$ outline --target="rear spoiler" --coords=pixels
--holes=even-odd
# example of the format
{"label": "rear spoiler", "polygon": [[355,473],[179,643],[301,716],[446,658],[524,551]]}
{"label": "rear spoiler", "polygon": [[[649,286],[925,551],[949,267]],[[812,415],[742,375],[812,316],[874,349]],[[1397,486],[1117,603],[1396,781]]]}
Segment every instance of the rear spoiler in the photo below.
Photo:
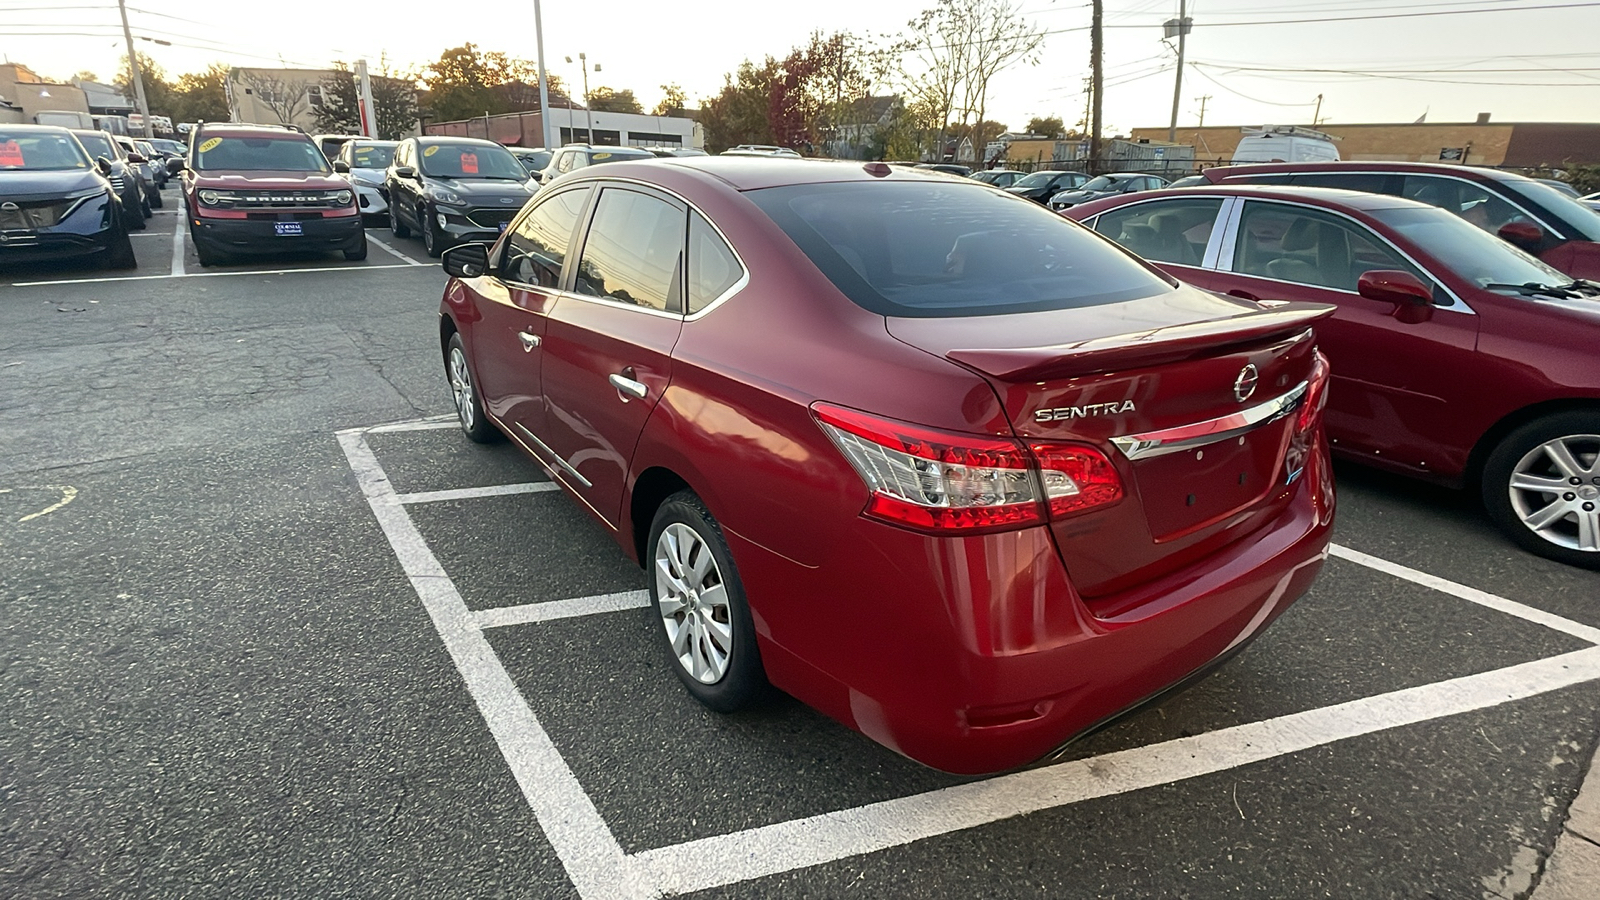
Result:
{"label": "rear spoiler", "polygon": [[1314,323],[1332,315],[1336,308],[1325,304],[1292,302],[1225,318],[1102,337],[1076,343],[1027,348],[999,349],[956,349],[945,353],[946,358],[988,375],[1008,381],[1029,381],[1080,376],[1107,371],[1165,364],[1242,345],[1295,335],[1309,329]]}

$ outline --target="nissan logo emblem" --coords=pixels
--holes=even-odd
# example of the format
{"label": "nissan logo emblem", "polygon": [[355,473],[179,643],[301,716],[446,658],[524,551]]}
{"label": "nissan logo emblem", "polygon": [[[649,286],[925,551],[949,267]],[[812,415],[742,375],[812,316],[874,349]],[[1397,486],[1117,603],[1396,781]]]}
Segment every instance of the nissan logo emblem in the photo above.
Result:
{"label": "nissan logo emblem", "polygon": [[1258,384],[1259,376],[1257,368],[1252,364],[1247,364],[1239,373],[1233,385],[1233,392],[1236,400],[1242,403],[1252,396]]}

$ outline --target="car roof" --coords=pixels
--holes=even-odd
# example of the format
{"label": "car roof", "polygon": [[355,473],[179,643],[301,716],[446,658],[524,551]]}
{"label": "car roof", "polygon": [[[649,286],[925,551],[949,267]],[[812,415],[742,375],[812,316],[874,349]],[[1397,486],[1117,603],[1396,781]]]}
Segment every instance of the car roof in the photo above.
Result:
{"label": "car roof", "polygon": [[1439,207],[1402,197],[1334,188],[1282,185],[1232,184],[1215,184],[1207,187],[1194,187],[1148,191],[1128,196],[1130,202],[1136,199],[1151,199],[1164,196],[1192,198],[1214,195],[1249,197],[1295,201],[1305,201],[1366,211],[1400,208],[1435,209]]}
{"label": "car roof", "polygon": [[0,128],[13,132],[56,133],[67,133],[71,130],[62,126],[29,124],[25,123],[6,123],[0,124]]}
{"label": "car roof", "polygon": [[[744,191],[791,185],[849,182],[911,181],[944,184],[971,184],[974,190],[991,190],[978,182],[963,178],[954,178],[943,172],[870,162],[809,160],[798,161],[792,158],[757,156],[709,156],[653,158],[647,161],[613,163],[584,172],[617,175],[632,172],[658,171],[662,168],[688,169],[711,176],[739,191]],[[888,174],[872,174],[867,167],[880,167]]]}
{"label": "car roof", "polygon": [[[269,137],[295,137],[310,140],[303,132],[278,126],[230,123],[211,124],[207,123],[200,129],[206,137],[230,136]],[[142,136],[129,136],[136,140],[143,140]]]}
{"label": "car roof", "polygon": [[415,138],[420,146],[451,144],[458,144],[488,146],[504,149],[504,145],[489,140],[464,136],[442,135],[420,135]]}
{"label": "car roof", "polygon": [[1501,181],[1523,179],[1522,175],[1474,166],[1454,164],[1394,161],[1351,161],[1276,163],[1255,163],[1209,168],[1203,174],[1214,180],[1234,175],[1253,173],[1338,172],[1366,172],[1444,174],[1476,179]]}

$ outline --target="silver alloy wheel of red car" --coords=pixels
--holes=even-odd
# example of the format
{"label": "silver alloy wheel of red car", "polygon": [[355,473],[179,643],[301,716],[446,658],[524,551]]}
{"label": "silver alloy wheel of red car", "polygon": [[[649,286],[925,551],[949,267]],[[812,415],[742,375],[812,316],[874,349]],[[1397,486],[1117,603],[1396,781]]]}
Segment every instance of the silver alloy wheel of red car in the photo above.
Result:
{"label": "silver alloy wheel of red car", "polygon": [[720,569],[707,542],[692,527],[675,521],[662,531],[654,549],[654,568],[659,610],[674,656],[685,672],[702,684],[715,684],[725,676],[735,646],[730,603]]}
{"label": "silver alloy wheel of red car", "polygon": [[1514,466],[1508,487],[1512,507],[1524,526],[1544,540],[1561,547],[1582,552],[1600,553],[1600,434],[1573,434],[1547,440],[1525,453]]}
{"label": "silver alloy wheel of red car", "polygon": [[449,357],[449,375],[455,405],[463,429],[470,432],[476,426],[472,383],[464,353],[459,346],[451,346]]}

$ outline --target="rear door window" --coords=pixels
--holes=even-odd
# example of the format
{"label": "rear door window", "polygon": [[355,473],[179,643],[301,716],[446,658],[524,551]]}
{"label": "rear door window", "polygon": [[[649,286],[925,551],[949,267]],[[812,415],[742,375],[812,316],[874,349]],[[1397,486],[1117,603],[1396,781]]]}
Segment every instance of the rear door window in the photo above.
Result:
{"label": "rear door window", "polygon": [[523,284],[553,289],[561,284],[562,267],[576,226],[592,189],[587,186],[545,196],[515,225],[507,239],[506,254],[502,268],[506,280]]}
{"label": "rear door window", "polygon": [[1197,267],[1201,265],[1222,202],[1222,198],[1203,197],[1199,198],[1178,198],[1133,204],[1101,214],[1095,224],[1095,230],[1142,257],[1154,261]]}
{"label": "rear door window", "polygon": [[655,195],[625,188],[607,187],[602,190],[581,253],[573,288],[576,293],[661,311],[682,312],[681,282],[687,207]]}
{"label": "rear door window", "polygon": [[1074,308],[1143,298],[1172,290],[1174,286],[1139,263],[1107,246],[1081,227],[1028,200],[965,182],[889,182],[805,184],[751,191],[745,195],[761,208],[844,294],[863,308],[888,316],[941,317],[1001,314]]}
{"label": "rear door window", "polygon": [[1371,193],[1398,194],[1397,176],[1381,173],[1335,172],[1313,172],[1293,175],[1290,181],[1293,185],[1343,189]]}

